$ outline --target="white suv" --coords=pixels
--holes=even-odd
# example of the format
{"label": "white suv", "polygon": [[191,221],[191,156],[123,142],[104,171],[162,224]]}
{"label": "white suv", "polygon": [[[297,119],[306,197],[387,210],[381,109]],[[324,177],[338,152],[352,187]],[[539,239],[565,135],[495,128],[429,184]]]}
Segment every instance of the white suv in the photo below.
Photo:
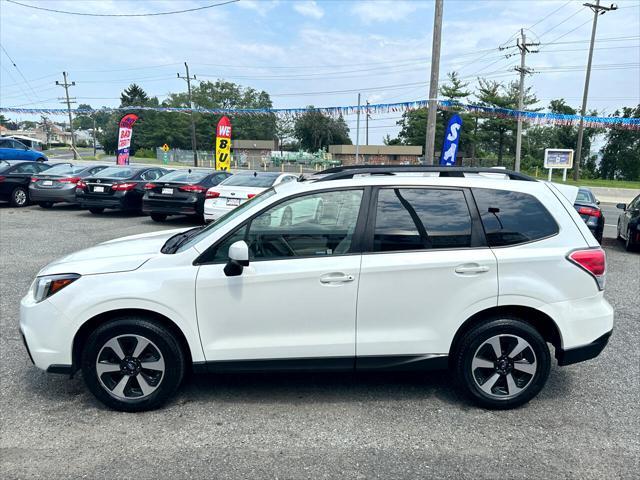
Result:
{"label": "white suv", "polygon": [[539,392],[549,376],[551,343],[560,366],[596,357],[606,345],[613,326],[613,310],[604,298],[605,254],[571,204],[556,186],[512,172],[486,169],[341,167],[298,182],[288,182],[267,190],[205,228],[138,235],[110,241],[65,257],[42,269],[21,304],[20,328],[35,366],[50,372],[71,374],[81,369],[88,388],[107,406],[126,411],[147,410],[161,405],[176,391],[187,370],[218,372],[286,369],[373,370],[451,368],[464,391],[481,406],[492,408],[511,408],[527,402]]}

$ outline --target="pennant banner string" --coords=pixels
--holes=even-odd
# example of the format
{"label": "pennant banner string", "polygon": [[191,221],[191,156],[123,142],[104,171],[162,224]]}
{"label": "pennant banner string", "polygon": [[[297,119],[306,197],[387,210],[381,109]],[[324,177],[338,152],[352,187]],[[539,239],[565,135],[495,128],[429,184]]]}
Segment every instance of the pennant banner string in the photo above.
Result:
{"label": "pennant banner string", "polygon": [[[438,109],[446,111],[466,112],[479,115],[509,119],[516,119],[521,118],[526,122],[533,124],[547,124],[568,126],[577,125],[582,121],[586,127],[600,128],[609,127],[632,129],[640,129],[640,118],[587,116],[525,111],[471,104],[465,104],[448,100],[438,100]],[[310,111],[314,111],[334,117],[353,115],[358,113],[381,114],[404,112],[428,107],[428,99],[407,102],[374,104],[361,106],[353,105],[311,108],[307,107],[299,108],[230,109],[211,109],[197,108],[193,110],[199,113],[221,115],[247,115],[254,116],[267,115],[298,116]],[[176,112],[189,113],[193,109],[186,107],[159,107],[132,106],[128,107],[104,107],[97,109],[75,109],[71,111],[76,115],[90,115],[96,113],[131,112]],[[66,115],[69,110],[61,108],[50,109],[36,108],[0,107],[0,113],[44,115]]]}

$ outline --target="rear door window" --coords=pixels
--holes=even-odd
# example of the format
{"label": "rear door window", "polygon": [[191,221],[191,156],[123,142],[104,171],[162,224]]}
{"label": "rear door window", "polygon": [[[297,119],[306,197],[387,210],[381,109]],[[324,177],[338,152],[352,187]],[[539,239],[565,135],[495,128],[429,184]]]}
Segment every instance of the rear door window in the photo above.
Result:
{"label": "rear door window", "polygon": [[472,189],[473,195],[476,201],[489,246],[494,247],[513,245],[529,242],[541,239],[557,234],[559,230],[558,225],[545,207],[533,196],[525,193],[502,190],[484,189]]}
{"label": "rear door window", "polygon": [[373,251],[378,252],[430,249],[446,249],[470,247],[472,226],[471,216],[462,190],[414,188],[384,188],[379,191],[377,202],[373,246]]}

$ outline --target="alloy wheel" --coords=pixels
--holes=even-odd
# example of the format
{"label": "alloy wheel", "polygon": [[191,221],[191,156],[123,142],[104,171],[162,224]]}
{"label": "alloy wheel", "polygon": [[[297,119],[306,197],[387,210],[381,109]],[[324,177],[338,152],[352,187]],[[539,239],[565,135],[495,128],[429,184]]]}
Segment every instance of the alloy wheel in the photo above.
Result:
{"label": "alloy wheel", "polygon": [[101,385],[110,395],[119,400],[129,401],[142,399],[152,394],[160,385],[163,379],[165,371],[165,364],[163,356],[158,347],[150,340],[140,335],[121,335],[112,338],[103,345],[98,354],[95,366],[98,379]]}
{"label": "alloy wheel", "polygon": [[17,189],[14,194],[14,201],[17,206],[22,206],[26,204],[27,200],[27,194],[25,191],[21,189]]}
{"label": "alloy wheel", "polygon": [[479,389],[490,397],[501,400],[513,398],[521,394],[531,383],[537,370],[537,360],[533,349],[529,342],[519,336],[511,334],[495,335],[483,342],[476,351],[471,364],[472,376]]}

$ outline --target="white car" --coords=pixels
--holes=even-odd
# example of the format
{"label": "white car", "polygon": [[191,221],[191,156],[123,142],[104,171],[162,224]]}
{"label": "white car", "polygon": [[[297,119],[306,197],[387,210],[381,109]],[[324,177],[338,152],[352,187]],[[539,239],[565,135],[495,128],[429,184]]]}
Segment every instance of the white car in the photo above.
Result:
{"label": "white car", "polygon": [[211,188],[207,191],[204,206],[204,216],[205,222],[215,221],[230,211],[268,188],[287,182],[297,180],[299,176],[290,173],[270,172],[246,171],[235,174],[214,187]]}
{"label": "white car", "polygon": [[604,298],[605,254],[568,199],[554,185],[511,172],[482,175],[487,169],[396,167],[350,169],[343,166],[302,181],[284,183],[264,191],[207,227],[145,234],[113,240],[67,256],[41,269],[21,304],[20,329],[35,366],[49,372],[72,374],[81,369],[88,388],[105,404],[118,410],[135,411],[157,408],[175,392],[187,370],[218,372],[288,369],[372,370],[451,368],[463,391],[484,408],[511,408],[527,402],[541,390],[549,375],[551,360],[548,343],[553,345],[559,366],[595,358],[606,345],[613,328],[613,309]]}

